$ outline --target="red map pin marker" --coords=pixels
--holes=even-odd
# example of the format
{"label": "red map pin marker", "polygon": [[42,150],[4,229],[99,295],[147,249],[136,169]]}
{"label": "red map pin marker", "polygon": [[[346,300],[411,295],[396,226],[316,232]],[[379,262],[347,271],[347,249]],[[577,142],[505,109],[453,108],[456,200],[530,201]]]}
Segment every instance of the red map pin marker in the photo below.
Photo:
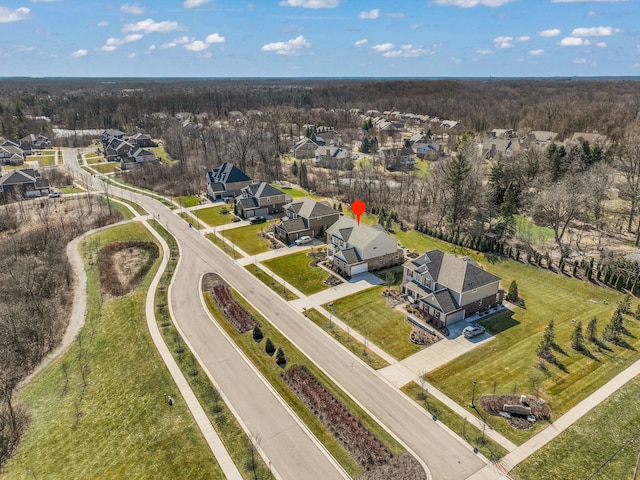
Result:
{"label": "red map pin marker", "polygon": [[361,215],[365,212],[366,208],[366,204],[363,201],[359,200],[355,200],[351,205],[351,209],[352,211],[356,216],[358,224],[359,226]]}

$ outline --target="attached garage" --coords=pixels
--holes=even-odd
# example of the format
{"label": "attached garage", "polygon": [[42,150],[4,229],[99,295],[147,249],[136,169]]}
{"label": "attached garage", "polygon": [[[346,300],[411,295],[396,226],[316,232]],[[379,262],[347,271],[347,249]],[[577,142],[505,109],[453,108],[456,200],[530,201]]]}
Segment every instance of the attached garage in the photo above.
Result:
{"label": "attached garage", "polygon": [[363,264],[355,265],[351,266],[350,271],[352,276],[360,273],[364,273],[368,271],[368,264],[366,263],[361,263]]}

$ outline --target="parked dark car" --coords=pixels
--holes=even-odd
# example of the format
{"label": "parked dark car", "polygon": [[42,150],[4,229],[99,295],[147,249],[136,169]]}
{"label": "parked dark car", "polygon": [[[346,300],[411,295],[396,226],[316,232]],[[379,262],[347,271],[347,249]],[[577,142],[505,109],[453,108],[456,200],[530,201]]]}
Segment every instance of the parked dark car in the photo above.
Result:
{"label": "parked dark car", "polygon": [[253,216],[255,217],[251,217],[249,220],[251,224],[257,224],[264,223],[266,222],[266,218],[263,216]]}

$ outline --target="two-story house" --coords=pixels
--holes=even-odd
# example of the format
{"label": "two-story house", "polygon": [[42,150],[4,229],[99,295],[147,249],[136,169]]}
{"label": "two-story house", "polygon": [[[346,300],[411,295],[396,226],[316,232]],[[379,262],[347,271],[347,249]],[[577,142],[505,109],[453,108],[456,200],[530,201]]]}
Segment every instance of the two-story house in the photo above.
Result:
{"label": "two-story house", "polygon": [[346,170],[352,169],[354,165],[351,152],[344,148],[336,146],[320,146],[316,149],[314,163],[319,166],[325,168],[330,168]]}
{"label": "two-story house", "polygon": [[7,165],[20,165],[24,164],[24,152],[17,143],[13,142],[9,140],[5,140],[0,146],[0,164]]}
{"label": "two-story house", "polygon": [[403,147],[401,148],[391,148],[379,150],[378,155],[382,164],[384,165],[387,170],[393,171],[400,170],[402,171],[414,169],[417,163],[416,155],[412,149],[408,147]]}
{"label": "two-story house", "polygon": [[227,197],[235,197],[240,195],[244,187],[248,186],[252,183],[252,179],[232,163],[225,162],[207,173],[207,196],[213,201]]}
{"label": "two-story house", "polygon": [[293,153],[294,157],[299,159],[310,158],[314,158],[317,149],[319,145],[311,139],[307,137],[305,137],[294,144]]}
{"label": "two-story house", "polygon": [[332,225],[338,220],[340,213],[332,208],[325,202],[319,202],[307,197],[296,200],[283,206],[285,217],[275,228],[276,235],[283,240],[291,242],[302,236],[323,236],[328,227]]}
{"label": "two-story house", "polygon": [[18,197],[38,197],[50,193],[50,183],[48,179],[42,178],[36,170],[28,168],[9,171],[10,172],[0,176],[0,194],[4,200],[11,196]]}
{"label": "two-story house", "polygon": [[403,251],[398,246],[397,240],[389,235],[379,224],[371,226],[363,224],[358,225],[357,221],[349,217],[343,216],[327,229],[327,257],[334,267],[347,276],[351,276],[360,273],[377,270],[401,264],[404,259]]}
{"label": "two-story house", "polygon": [[236,210],[238,215],[244,218],[249,218],[254,216],[275,215],[282,213],[284,205],[291,201],[291,196],[282,192],[266,182],[262,182],[249,185],[243,188],[240,196],[236,202]]}
{"label": "two-story house", "polygon": [[437,250],[432,250],[414,259],[408,260],[404,265],[402,290],[409,300],[426,313],[437,326],[446,326],[473,315],[482,310],[502,304],[504,292],[500,287],[500,278],[482,269],[469,257],[460,258]]}

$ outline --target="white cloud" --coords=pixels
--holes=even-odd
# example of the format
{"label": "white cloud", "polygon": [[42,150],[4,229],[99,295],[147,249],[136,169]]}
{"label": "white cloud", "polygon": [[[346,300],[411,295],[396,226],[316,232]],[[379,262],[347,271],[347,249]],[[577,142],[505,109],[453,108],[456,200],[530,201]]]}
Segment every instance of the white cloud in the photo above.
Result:
{"label": "white cloud", "polygon": [[206,37],[205,41],[207,44],[218,43],[224,43],[226,38],[217,33],[212,33]]}
{"label": "white cloud", "polygon": [[394,50],[386,51],[382,56],[387,58],[404,57],[416,57],[424,55],[432,55],[435,53],[434,51],[420,48],[415,48],[410,44],[408,45],[402,45],[399,50]]}
{"label": "white cloud", "polygon": [[601,27],[577,28],[573,30],[571,36],[575,37],[598,36],[610,36],[615,33],[618,33],[622,30],[609,27],[605,27],[599,26]]}
{"label": "white cloud", "polygon": [[600,48],[605,48],[607,46],[607,42],[601,41],[602,42],[597,42],[596,45],[597,46]]}
{"label": "white cloud", "polygon": [[132,14],[137,15],[142,14],[145,12],[144,8],[139,5],[138,3],[133,3],[135,4],[123,4],[120,8],[121,11],[128,14]]}
{"label": "white cloud", "polygon": [[361,11],[358,15],[360,19],[375,19],[379,18],[380,14],[379,9],[373,9],[369,11]]}
{"label": "white cloud", "polygon": [[594,11],[589,11],[587,14],[588,17],[594,17],[598,14]]}
{"label": "white cloud", "polygon": [[101,21],[96,25],[99,27],[104,27],[109,26],[109,22],[105,21]]}
{"label": "white cloud", "polygon": [[10,23],[18,21],[27,19],[30,13],[30,9],[25,7],[20,7],[14,10],[7,7],[0,7],[0,23]]}
{"label": "white cloud", "polygon": [[560,46],[580,46],[585,44],[585,40],[581,38],[573,37],[564,37],[559,43]]}
{"label": "white cloud", "polygon": [[516,39],[521,42],[525,42],[530,41],[531,37],[529,36],[521,36]]}
{"label": "white cloud", "polygon": [[129,59],[132,59],[136,57],[137,56],[136,53],[130,53],[128,56]]}
{"label": "white cloud", "polygon": [[112,51],[116,50],[117,46],[127,43],[133,42],[141,39],[145,36],[141,34],[131,34],[126,36],[122,39],[114,38],[116,37],[111,37],[106,40],[105,44],[102,48],[103,51]]}
{"label": "white cloud", "polygon": [[211,0],[185,0],[183,4],[184,9],[185,8],[194,8],[207,4]]}
{"label": "white cloud", "polygon": [[169,21],[157,22],[151,19],[147,19],[131,24],[126,24],[122,29],[123,32],[127,32],[132,31],[136,32],[139,31],[143,31],[144,33],[163,32],[175,31],[181,29],[178,23],[174,21]]}
{"label": "white cloud", "polygon": [[392,43],[383,43],[385,44],[380,44],[372,46],[372,51],[380,53],[383,52],[389,51],[395,48],[395,45]]}
{"label": "white cloud", "polygon": [[574,59],[573,63],[580,64],[585,64],[587,63],[587,59],[585,58],[578,58]]}
{"label": "white cloud", "polygon": [[490,7],[499,7],[513,0],[435,0],[435,4],[445,6],[455,6],[463,8],[468,8],[475,7],[479,5]]}
{"label": "white cloud", "polygon": [[127,43],[136,41],[141,39],[145,36],[141,34],[131,34],[126,36],[125,36],[123,40],[123,43]]}
{"label": "white cloud", "polygon": [[108,46],[115,46],[120,45],[123,43],[120,39],[112,37],[111,37],[109,38],[108,38],[105,44]]}
{"label": "white cloud", "polygon": [[86,49],[80,49],[78,50],[77,50],[71,54],[72,57],[76,57],[77,58],[85,56],[88,53]]}
{"label": "white cloud", "polygon": [[386,13],[385,16],[392,18],[406,18],[406,14],[402,12],[388,12],[390,13]]}
{"label": "white cloud", "polygon": [[547,29],[549,30],[544,30],[538,33],[542,37],[553,37],[557,36],[561,34],[561,31],[558,29]]}
{"label": "white cloud", "polygon": [[184,44],[184,47],[188,50],[198,52],[206,49],[210,46],[208,44],[202,41],[198,40],[194,40],[194,41]]}
{"label": "white cloud", "polygon": [[358,41],[353,44],[357,47],[360,47],[366,44],[368,41],[367,39],[363,39]]}
{"label": "white cloud", "polygon": [[494,51],[490,49],[480,49],[476,50],[476,53],[482,55],[490,55],[494,53]]}
{"label": "white cloud", "polygon": [[626,0],[551,0],[553,4],[554,3],[620,3],[628,1]]}
{"label": "white cloud", "polygon": [[544,51],[543,49],[536,49],[532,50],[529,50],[528,54],[535,56],[541,55],[545,52]]}
{"label": "white cloud", "polygon": [[101,49],[102,51],[109,52],[115,51],[117,48],[117,46],[113,45],[105,45],[101,47]]}
{"label": "white cloud", "polygon": [[499,36],[494,39],[494,44],[496,48],[509,48],[513,47],[513,37],[507,36]]}
{"label": "white cloud", "polygon": [[453,56],[449,58],[451,59],[450,60],[455,63],[458,64],[462,63],[462,60],[459,58]]}
{"label": "white cloud", "polygon": [[162,43],[161,48],[165,49],[172,48],[174,48],[177,44],[175,42],[171,42],[163,44]]}
{"label": "white cloud", "polygon": [[324,8],[334,8],[338,6],[340,2],[339,0],[286,0],[278,2],[280,6],[289,7],[298,7],[315,9]]}
{"label": "white cloud", "polygon": [[304,48],[310,48],[311,44],[301,35],[285,42],[277,42],[266,44],[261,47],[261,51],[274,52],[280,55],[301,55]]}
{"label": "white cloud", "polygon": [[150,52],[156,49],[156,45],[154,44],[153,44],[148,47],[147,52]]}
{"label": "white cloud", "polygon": [[192,38],[191,38],[187,36],[181,36],[183,37],[179,37],[173,40],[173,43],[178,44],[182,44],[187,43],[196,39]]}

